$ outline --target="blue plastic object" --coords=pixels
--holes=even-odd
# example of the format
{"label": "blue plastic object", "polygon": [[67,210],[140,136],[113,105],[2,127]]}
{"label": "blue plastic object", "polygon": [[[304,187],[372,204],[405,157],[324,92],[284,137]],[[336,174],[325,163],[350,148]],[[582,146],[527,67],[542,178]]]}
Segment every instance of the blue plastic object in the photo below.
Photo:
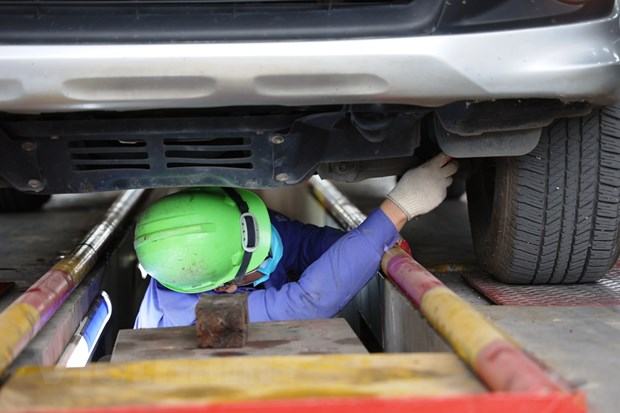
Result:
{"label": "blue plastic object", "polygon": [[275,270],[280,262],[282,258],[283,252],[283,244],[280,236],[275,228],[272,224],[271,246],[270,253],[268,257],[259,267],[257,271],[263,274],[263,276],[252,283],[254,287],[268,280],[270,276]]}

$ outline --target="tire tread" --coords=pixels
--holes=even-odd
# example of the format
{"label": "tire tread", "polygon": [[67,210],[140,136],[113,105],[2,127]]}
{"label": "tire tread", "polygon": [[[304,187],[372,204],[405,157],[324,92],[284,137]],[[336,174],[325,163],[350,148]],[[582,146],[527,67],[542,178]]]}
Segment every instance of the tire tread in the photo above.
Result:
{"label": "tire tread", "polygon": [[558,120],[543,130],[539,145],[529,154],[511,160],[507,158],[498,160],[497,167],[504,168],[509,184],[501,202],[507,202],[508,212],[504,214],[485,242],[486,252],[476,248],[479,253],[492,255],[491,259],[482,259],[489,271],[502,281],[526,284],[549,284],[591,282],[603,277],[618,258],[620,218],[620,106],[609,106],[583,117]]}

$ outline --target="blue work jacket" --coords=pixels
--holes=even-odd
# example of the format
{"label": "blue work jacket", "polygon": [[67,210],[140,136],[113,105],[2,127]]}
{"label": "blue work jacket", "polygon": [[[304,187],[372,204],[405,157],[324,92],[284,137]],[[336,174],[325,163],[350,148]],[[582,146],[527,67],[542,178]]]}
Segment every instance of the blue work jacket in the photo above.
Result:
{"label": "blue work jacket", "polygon": [[[328,227],[319,227],[291,220],[281,214],[270,211],[271,223],[282,239],[283,247],[282,259],[262,289],[243,288],[248,294],[249,322],[329,318],[337,314],[376,273],[383,253],[397,241],[399,235],[393,224],[378,208],[357,228],[347,233]],[[135,328],[148,328],[192,325],[195,321],[194,308],[201,294],[187,294],[171,291],[151,278],[135,322]]]}

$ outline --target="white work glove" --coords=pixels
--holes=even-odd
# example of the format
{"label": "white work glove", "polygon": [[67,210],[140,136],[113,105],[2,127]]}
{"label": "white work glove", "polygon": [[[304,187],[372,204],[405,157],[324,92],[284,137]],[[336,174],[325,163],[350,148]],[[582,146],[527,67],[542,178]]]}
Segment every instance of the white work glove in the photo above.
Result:
{"label": "white work glove", "polygon": [[446,198],[447,188],[452,182],[452,176],[458,169],[458,163],[442,152],[425,163],[418,167],[411,169],[404,174],[395,187],[395,188],[386,196],[404,212],[409,219],[429,212],[435,208]]}

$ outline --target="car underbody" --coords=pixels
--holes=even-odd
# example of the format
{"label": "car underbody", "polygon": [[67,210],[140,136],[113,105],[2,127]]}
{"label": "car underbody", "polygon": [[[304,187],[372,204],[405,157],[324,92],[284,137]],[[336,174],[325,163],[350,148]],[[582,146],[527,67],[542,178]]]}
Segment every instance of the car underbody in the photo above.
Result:
{"label": "car underbody", "polygon": [[283,107],[255,107],[191,110],[169,110],[130,112],[92,112],[33,115],[6,115],[0,118],[0,137],[4,150],[0,156],[8,183],[21,190],[48,193],[85,192],[147,187],[203,185],[218,185],[260,188],[299,183],[318,171],[325,177],[345,181],[355,181],[370,177],[399,174],[424,160],[439,149],[454,157],[463,158],[522,155],[531,151],[538,143],[542,128],[552,123],[555,118],[585,115],[591,111],[591,105],[584,103],[564,104],[558,101],[537,99],[533,100],[507,100],[488,103],[453,104],[437,109],[400,105],[353,105],[291,108]]}

